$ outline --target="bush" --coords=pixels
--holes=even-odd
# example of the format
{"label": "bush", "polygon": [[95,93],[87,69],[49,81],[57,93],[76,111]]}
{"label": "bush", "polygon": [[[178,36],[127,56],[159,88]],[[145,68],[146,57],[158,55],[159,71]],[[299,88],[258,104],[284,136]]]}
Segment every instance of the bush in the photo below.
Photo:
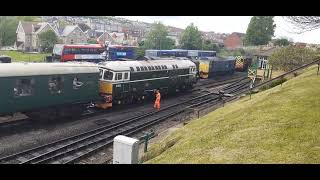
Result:
{"label": "bush", "polygon": [[281,84],[287,81],[287,79],[286,78],[282,78],[277,80],[276,80],[267,85],[261,87],[260,90],[262,91],[272,88]]}
{"label": "bush", "polygon": [[274,67],[272,68],[287,71],[289,71],[294,69],[307,63],[309,63],[315,60],[317,53],[317,52],[309,48],[299,48],[301,47],[287,46],[289,47],[282,48],[274,52],[269,58],[269,63]]}

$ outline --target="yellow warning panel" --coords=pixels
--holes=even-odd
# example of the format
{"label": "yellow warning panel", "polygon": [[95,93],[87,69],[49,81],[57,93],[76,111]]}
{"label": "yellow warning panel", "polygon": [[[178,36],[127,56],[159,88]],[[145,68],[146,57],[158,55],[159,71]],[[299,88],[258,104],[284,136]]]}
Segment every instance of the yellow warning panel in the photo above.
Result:
{"label": "yellow warning panel", "polygon": [[199,67],[200,77],[203,78],[208,78],[209,70],[209,63],[211,62],[206,61],[208,62],[201,62],[199,63]]}
{"label": "yellow warning panel", "polygon": [[112,94],[113,88],[113,84],[109,82],[101,81],[99,83],[99,89],[100,93],[107,94]]}

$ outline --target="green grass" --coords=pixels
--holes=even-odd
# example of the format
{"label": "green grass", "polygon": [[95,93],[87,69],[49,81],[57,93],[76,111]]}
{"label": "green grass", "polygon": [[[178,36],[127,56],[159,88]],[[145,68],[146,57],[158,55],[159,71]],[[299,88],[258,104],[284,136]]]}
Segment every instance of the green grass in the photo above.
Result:
{"label": "green grass", "polygon": [[144,155],[142,159],[148,163],[320,163],[320,76],[315,75],[317,67],[313,66],[297,77],[283,83],[282,87],[278,86],[253,95],[251,100],[247,96],[236,102],[231,103],[197,120],[192,121],[182,128],[174,132],[160,142],[152,145],[149,152]]}
{"label": "green grass", "polygon": [[51,55],[49,54],[40,53],[38,54],[30,54],[17,51],[0,51],[0,55],[6,55],[11,57],[13,62],[17,62],[21,61],[28,62],[39,62],[44,60],[45,56]]}

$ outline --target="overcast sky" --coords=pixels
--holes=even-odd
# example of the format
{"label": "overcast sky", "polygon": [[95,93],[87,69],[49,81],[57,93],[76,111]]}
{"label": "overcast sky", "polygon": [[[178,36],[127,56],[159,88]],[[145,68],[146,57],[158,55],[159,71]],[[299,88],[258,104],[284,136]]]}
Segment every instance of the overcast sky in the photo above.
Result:
{"label": "overcast sky", "polygon": [[[136,20],[151,23],[155,21],[160,21],[166,25],[168,25],[180,28],[184,28],[190,24],[190,23],[194,23],[201,31],[212,31],[216,32],[225,33],[240,32],[245,33],[248,25],[252,16],[117,16],[124,18],[132,20]],[[287,22],[280,16],[276,16],[274,19],[276,26],[277,26],[275,32],[275,37],[285,37],[290,39],[296,42],[300,42],[313,43],[320,44],[320,29],[308,32],[302,34],[298,34],[292,33],[292,25]]]}

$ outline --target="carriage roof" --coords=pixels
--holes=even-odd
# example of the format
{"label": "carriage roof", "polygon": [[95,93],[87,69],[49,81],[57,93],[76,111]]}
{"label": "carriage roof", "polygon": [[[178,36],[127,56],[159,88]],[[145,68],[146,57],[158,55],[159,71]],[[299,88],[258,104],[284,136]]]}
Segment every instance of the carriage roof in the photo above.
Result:
{"label": "carriage roof", "polygon": [[5,64],[0,64],[0,77],[26,76],[47,75],[69,74],[95,73],[98,73],[99,71],[96,64],[91,63],[7,63]]}
{"label": "carriage roof", "polygon": [[153,60],[133,61],[112,61],[104,62],[99,64],[100,67],[109,69],[113,71],[128,71],[132,70],[129,68],[132,67],[136,72],[136,67],[147,66],[157,66],[166,65],[168,70],[173,69],[174,69],[172,65],[177,65],[178,67],[178,69],[183,69],[188,68],[191,66],[195,66],[195,65],[192,61],[188,60],[172,60],[170,59],[166,60],[162,59],[160,60]]}

